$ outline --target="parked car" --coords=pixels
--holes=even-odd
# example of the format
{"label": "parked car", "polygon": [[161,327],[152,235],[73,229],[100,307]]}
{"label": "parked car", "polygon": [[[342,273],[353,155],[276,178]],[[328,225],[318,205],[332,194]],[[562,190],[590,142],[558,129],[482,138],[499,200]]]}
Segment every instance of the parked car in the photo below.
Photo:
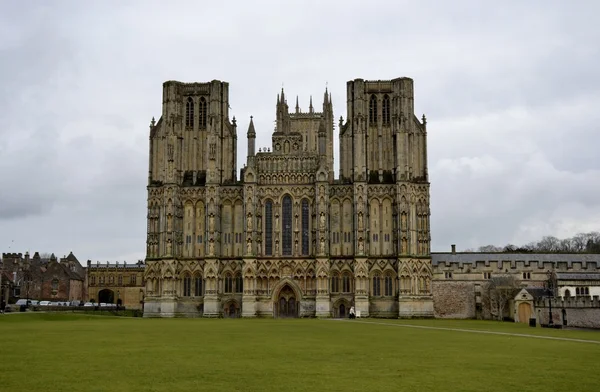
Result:
{"label": "parked car", "polygon": [[39,304],[39,301],[37,300],[25,299],[20,299],[14,304],[17,306],[35,306]]}
{"label": "parked car", "polygon": [[39,306],[50,306],[51,302],[49,301],[40,301],[39,304]]}

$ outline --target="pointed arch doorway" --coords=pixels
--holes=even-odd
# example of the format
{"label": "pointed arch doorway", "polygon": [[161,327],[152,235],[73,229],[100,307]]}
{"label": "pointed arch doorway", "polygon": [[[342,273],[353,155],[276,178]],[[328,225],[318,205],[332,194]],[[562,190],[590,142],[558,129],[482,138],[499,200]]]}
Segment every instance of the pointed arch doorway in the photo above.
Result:
{"label": "pointed arch doorway", "polygon": [[287,284],[282,287],[274,304],[276,317],[281,318],[294,318],[298,317],[298,300],[294,291],[288,284]]}

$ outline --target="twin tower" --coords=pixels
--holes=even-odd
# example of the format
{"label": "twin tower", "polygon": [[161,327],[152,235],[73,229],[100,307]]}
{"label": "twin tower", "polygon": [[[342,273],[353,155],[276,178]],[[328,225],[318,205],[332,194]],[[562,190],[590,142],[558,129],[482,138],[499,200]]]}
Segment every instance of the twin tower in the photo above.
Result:
{"label": "twin tower", "polygon": [[229,118],[229,87],[227,82],[189,83],[170,81],[163,84],[163,107],[160,119],[150,124],[150,157],[148,179],[148,218],[145,317],[345,317],[352,306],[363,316],[396,317],[433,316],[426,121],[414,115],[412,78],[399,78],[385,81],[354,80],[347,83],[347,120],[339,119],[340,172],[337,180],[334,174],[334,117],[331,95],[325,90],[321,111],[315,111],[311,101],[309,111],[302,111],[296,102],[295,110],[290,110],[283,89],[276,99],[276,124],[270,148],[256,150],[256,131],[251,118],[247,134],[248,159],[237,179],[237,123]]}

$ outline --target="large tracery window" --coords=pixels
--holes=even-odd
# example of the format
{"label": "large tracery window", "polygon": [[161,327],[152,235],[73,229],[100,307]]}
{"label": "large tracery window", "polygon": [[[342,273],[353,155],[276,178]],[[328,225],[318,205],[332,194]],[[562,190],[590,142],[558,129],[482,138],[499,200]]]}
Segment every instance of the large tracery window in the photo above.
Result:
{"label": "large tracery window", "polygon": [[185,275],[183,279],[183,296],[188,297],[191,295],[191,283],[192,281],[190,276],[189,275]]}
{"label": "large tracery window", "polygon": [[282,208],[282,255],[292,255],[292,201],[290,196],[286,195],[283,199]]}
{"label": "large tracery window", "polygon": [[226,273],[224,284],[224,292],[227,293],[232,293],[233,291],[233,279],[232,275],[228,273],[227,275]]}
{"label": "large tracery window", "polygon": [[393,279],[390,275],[386,275],[385,278],[384,284],[385,286],[384,291],[385,289],[384,295],[387,296],[393,296],[393,283],[392,279]]}
{"label": "large tracery window", "polygon": [[380,296],[381,294],[381,278],[379,274],[376,274],[373,278],[372,295],[375,296]]}
{"label": "large tracery window", "polygon": [[383,125],[387,125],[389,126],[391,121],[389,120],[391,119],[390,112],[390,100],[388,95],[385,95],[383,99],[382,113],[383,121]]}
{"label": "large tracery window", "polygon": [[192,128],[194,124],[194,103],[192,98],[188,97],[186,104],[186,112],[185,123],[186,127]]}
{"label": "large tracery window", "polygon": [[336,293],[339,292],[339,276],[336,274],[330,278],[331,283],[330,284],[330,290],[332,293]]}
{"label": "large tracery window", "polygon": [[346,293],[350,293],[351,291],[350,281],[350,277],[347,273],[343,275],[342,280],[342,292]]}
{"label": "large tracery window", "polygon": [[302,255],[309,255],[309,207],[307,199],[303,199],[302,202]]}
{"label": "large tracery window", "polygon": [[369,124],[374,126],[377,122],[377,100],[375,95],[371,95],[369,105]]}
{"label": "large tracery window", "polygon": [[201,96],[199,103],[199,128],[202,129],[206,129],[207,123],[207,103],[205,98]]}
{"label": "large tracery window", "polygon": [[196,276],[195,279],[195,296],[202,296],[203,294],[203,281],[202,277],[198,276]]}
{"label": "large tracery window", "polygon": [[235,278],[235,292],[238,293],[242,293],[243,291],[243,280],[241,274],[237,274]]}
{"label": "large tracery window", "polygon": [[272,207],[273,205],[271,200],[268,200],[265,204],[265,255],[269,256],[273,255],[273,236],[272,217],[273,219],[272,212]]}

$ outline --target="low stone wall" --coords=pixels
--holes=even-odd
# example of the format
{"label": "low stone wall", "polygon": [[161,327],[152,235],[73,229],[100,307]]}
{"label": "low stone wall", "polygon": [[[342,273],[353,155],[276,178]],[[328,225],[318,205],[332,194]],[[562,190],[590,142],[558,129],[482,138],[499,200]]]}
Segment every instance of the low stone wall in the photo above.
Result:
{"label": "low stone wall", "polygon": [[[589,328],[600,329],[600,306],[597,298],[592,300],[588,297],[582,297],[578,298],[573,298],[563,301],[556,299],[552,301],[552,319],[554,324],[566,327]],[[537,320],[541,324],[547,325],[549,321],[549,312],[548,301],[538,300],[535,304]]]}
{"label": "low stone wall", "polygon": [[434,314],[436,318],[456,318],[460,319],[471,318],[476,318],[476,313],[474,287],[473,282],[463,281],[432,281],[432,287],[434,310]]}

